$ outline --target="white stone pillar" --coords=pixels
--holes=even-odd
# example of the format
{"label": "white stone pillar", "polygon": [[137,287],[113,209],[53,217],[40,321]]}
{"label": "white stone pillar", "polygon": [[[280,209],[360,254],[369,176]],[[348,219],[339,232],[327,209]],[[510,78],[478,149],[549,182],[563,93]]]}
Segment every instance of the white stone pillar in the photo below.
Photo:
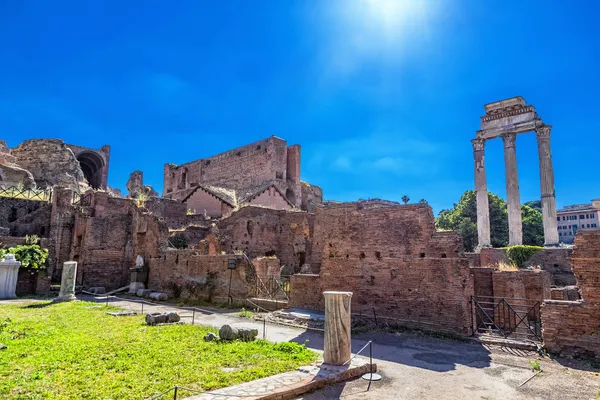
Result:
{"label": "white stone pillar", "polygon": [[478,139],[472,140],[474,155],[475,167],[474,165],[475,179],[475,187],[477,198],[477,218],[478,240],[478,247],[491,247],[490,229],[489,206],[484,157],[484,153],[485,139]]}
{"label": "white stone pillar", "polygon": [[60,290],[59,295],[54,301],[67,301],[76,300],[75,293],[75,288],[77,269],[77,262],[72,261],[68,261],[63,263],[63,268],[62,273]]}
{"label": "white stone pillar", "polygon": [[342,365],[350,359],[351,355],[351,322],[350,313],[352,292],[332,292],[323,292],[325,303],[325,324],[324,347],[324,363],[334,365]]}
{"label": "white stone pillar", "polygon": [[517,167],[516,150],[515,144],[516,138],[516,133],[508,133],[502,135],[504,146],[505,174],[508,212],[509,238],[509,246],[522,245],[522,222],[520,196]]}
{"label": "white stone pillar", "polygon": [[557,223],[556,203],[555,194],[554,177],[550,144],[550,139],[551,125],[545,125],[536,129],[536,133],[538,146],[540,173],[541,197],[545,243],[545,246],[556,246],[559,242]]}
{"label": "white stone pillar", "polygon": [[20,267],[21,263],[15,259],[14,254],[6,254],[5,260],[0,262],[0,299],[5,299],[16,298],[16,289],[18,278],[18,271]]}

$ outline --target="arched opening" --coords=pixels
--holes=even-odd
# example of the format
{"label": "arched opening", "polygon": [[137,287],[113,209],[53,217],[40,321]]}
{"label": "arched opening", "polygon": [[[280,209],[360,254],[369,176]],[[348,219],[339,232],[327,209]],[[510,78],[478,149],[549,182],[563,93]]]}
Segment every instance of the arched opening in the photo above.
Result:
{"label": "arched opening", "polygon": [[294,190],[288,189],[286,191],[286,197],[287,199],[290,203],[295,205],[296,203],[295,195],[293,191]]}
{"label": "arched opening", "polygon": [[91,187],[95,189],[101,188],[102,184],[102,170],[104,166],[104,161],[101,156],[94,152],[87,151],[81,153],[77,156],[80,166],[85,178]]}

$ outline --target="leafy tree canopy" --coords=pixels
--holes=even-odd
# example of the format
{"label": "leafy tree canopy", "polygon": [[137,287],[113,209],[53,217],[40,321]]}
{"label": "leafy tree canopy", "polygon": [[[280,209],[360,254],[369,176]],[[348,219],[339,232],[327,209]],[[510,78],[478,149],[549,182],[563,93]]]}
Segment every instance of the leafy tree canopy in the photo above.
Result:
{"label": "leafy tree canopy", "polygon": [[[436,227],[440,229],[457,231],[462,237],[466,251],[473,251],[477,245],[477,217],[476,194],[475,190],[469,190],[462,195],[458,203],[453,205],[453,209],[441,210],[436,221]],[[497,195],[488,192],[488,197],[490,213],[490,225],[491,243],[493,247],[503,247],[508,245],[508,218],[506,202]],[[540,211],[527,205],[522,205],[523,241],[524,245],[540,246],[544,243],[542,219],[542,215]]]}

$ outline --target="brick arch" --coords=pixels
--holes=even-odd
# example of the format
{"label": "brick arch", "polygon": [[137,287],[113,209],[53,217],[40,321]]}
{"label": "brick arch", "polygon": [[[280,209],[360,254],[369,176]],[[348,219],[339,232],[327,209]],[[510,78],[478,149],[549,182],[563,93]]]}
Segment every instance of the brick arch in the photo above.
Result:
{"label": "brick arch", "polygon": [[102,187],[102,171],[105,165],[104,158],[97,153],[92,151],[84,151],[79,153],[76,157],[79,162],[80,166],[85,178],[92,187],[96,189]]}

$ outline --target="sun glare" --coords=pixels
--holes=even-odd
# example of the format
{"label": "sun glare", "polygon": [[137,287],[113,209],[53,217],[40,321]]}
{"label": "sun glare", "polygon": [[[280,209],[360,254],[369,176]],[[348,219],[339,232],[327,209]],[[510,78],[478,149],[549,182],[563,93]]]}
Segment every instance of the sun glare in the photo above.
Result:
{"label": "sun glare", "polygon": [[365,0],[365,22],[372,26],[381,29],[387,34],[397,34],[408,26],[421,22],[425,15],[426,7],[426,2],[423,0]]}

